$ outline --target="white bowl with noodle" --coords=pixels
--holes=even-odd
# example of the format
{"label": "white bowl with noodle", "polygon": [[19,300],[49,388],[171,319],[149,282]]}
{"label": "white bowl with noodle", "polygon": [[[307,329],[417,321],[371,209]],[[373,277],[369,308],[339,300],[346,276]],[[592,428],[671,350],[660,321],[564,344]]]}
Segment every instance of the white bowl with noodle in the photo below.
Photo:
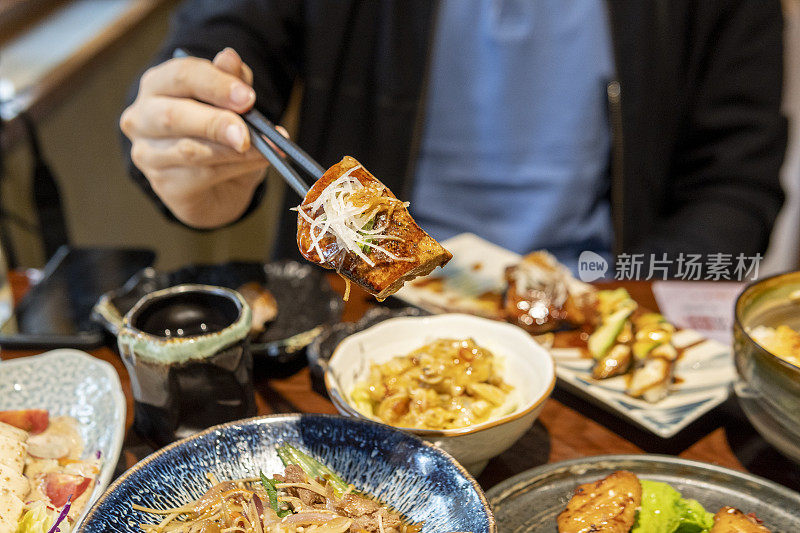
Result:
{"label": "white bowl with noodle", "polygon": [[505,383],[513,387],[502,405],[494,409],[487,419],[479,423],[451,429],[424,429],[396,426],[400,429],[424,438],[450,453],[474,475],[481,472],[490,459],[510,448],[533,424],[553,390],[556,378],[554,362],[549,352],[534,341],[530,335],[514,325],[463,314],[444,314],[424,317],[405,317],[390,319],[347,337],[337,346],[327,364],[325,382],[329,397],[342,415],[385,422],[377,417],[359,410],[351,395],[356,387],[368,379],[372,363],[382,364],[397,356],[404,356],[425,345],[439,339],[473,339],[478,346],[490,351],[494,355],[495,369]]}

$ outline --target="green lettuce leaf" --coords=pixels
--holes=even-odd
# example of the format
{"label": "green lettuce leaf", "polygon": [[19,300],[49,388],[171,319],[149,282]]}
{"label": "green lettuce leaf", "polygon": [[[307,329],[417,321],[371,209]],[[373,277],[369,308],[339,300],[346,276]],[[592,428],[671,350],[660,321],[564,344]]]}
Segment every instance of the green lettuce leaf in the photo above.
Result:
{"label": "green lettuce leaf", "polygon": [[713,514],[706,511],[697,500],[682,498],[680,493],[666,483],[645,480],[641,480],[642,490],[642,501],[631,533],[709,533],[713,523]]}
{"label": "green lettuce leaf", "polygon": [[714,514],[706,511],[698,501],[693,499],[682,499],[679,503],[681,510],[681,523],[675,533],[704,533],[710,531],[714,524],[713,518]]}

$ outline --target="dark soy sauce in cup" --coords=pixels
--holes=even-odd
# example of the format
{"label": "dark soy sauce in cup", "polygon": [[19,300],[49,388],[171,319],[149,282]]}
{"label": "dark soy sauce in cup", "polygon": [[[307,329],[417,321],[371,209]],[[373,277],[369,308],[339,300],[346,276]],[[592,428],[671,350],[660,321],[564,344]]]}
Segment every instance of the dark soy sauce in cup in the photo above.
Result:
{"label": "dark soy sauce in cup", "polygon": [[235,303],[217,295],[192,292],[176,294],[171,299],[155,302],[141,311],[136,321],[140,330],[146,333],[166,338],[178,337],[183,338],[219,332],[234,322],[240,313]]}
{"label": "dark soy sauce in cup", "polygon": [[[144,298],[126,317],[129,329],[146,343],[181,351],[181,360],[174,362],[157,360],[143,347],[120,346],[124,361],[135,384],[135,429],[142,436],[160,446],[220,423],[252,416],[256,413],[252,380],[252,361],[246,334],[230,336],[234,323],[241,321],[244,305],[235,292],[214,288],[173,291],[168,289]],[[192,347],[210,336],[221,338],[220,345],[211,353],[202,357],[194,356]]]}

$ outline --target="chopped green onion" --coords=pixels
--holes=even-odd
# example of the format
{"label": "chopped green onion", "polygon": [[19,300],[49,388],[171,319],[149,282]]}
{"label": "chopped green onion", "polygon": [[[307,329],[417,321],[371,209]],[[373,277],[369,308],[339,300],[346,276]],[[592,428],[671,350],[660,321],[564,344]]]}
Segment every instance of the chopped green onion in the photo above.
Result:
{"label": "chopped green onion", "polygon": [[260,471],[259,473],[261,481],[269,496],[270,506],[276,513],[279,518],[285,517],[291,514],[293,514],[291,510],[287,509],[281,509],[277,497],[277,488],[274,481],[269,479]]}
{"label": "chopped green onion", "polygon": [[278,447],[277,450],[278,455],[282,462],[283,462],[284,466],[288,466],[290,464],[295,464],[288,452],[282,447]]}
{"label": "chopped green onion", "polygon": [[277,513],[280,513],[280,510],[278,506],[277,491],[273,483],[260,471],[259,475],[261,479],[261,482],[268,494],[270,507]]}
{"label": "chopped green onion", "polygon": [[[375,219],[373,218],[366,223],[362,228],[362,232],[364,230],[368,231],[373,229],[375,224]],[[361,247],[363,253],[366,254],[369,252],[369,248],[368,243],[371,243],[371,240],[367,240],[365,237],[365,243]]]}

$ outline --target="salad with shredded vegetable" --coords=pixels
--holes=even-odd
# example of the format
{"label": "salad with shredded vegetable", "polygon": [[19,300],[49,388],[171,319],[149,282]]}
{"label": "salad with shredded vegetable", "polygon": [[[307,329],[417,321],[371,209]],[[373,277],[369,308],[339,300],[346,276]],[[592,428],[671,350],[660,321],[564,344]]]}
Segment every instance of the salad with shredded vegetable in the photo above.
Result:
{"label": "salad with shredded vegetable", "polygon": [[152,515],[155,520],[139,524],[144,533],[225,533],[229,532],[256,533],[339,533],[347,532],[418,533],[422,526],[410,524],[397,512],[356,490],[331,469],[297,448],[285,443],[276,450],[285,467],[284,473],[267,477],[262,471],[255,477],[220,482],[213,474],[206,474],[211,486],[199,499],[176,508],[161,509],[149,508],[134,504],[133,509]]}
{"label": "salad with shredded vegetable", "polygon": [[0,533],[68,533],[89,502],[100,468],[100,453],[85,459],[83,442],[78,429],[78,420],[68,416],[51,417],[47,410],[38,409],[0,411]]}

